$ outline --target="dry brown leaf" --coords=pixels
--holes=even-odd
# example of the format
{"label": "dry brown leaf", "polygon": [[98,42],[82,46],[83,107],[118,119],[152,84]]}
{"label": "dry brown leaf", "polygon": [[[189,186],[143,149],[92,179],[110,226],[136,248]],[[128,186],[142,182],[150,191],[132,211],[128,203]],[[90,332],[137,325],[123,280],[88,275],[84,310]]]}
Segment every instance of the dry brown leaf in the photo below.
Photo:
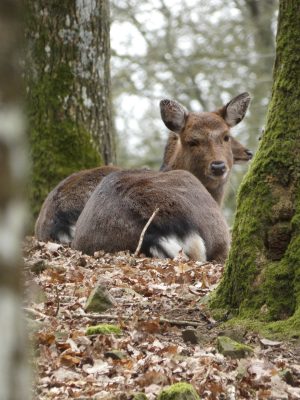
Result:
{"label": "dry brown leaf", "polygon": [[62,354],[59,358],[60,365],[65,366],[71,367],[74,366],[79,365],[81,361],[81,359],[77,357],[73,356],[70,354]]}
{"label": "dry brown leaf", "polygon": [[[39,345],[37,359],[39,377],[36,386],[36,398],[67,400],[71,398],[96,398],[113,397],[120,400],[133,391],[144,391],[151,400],[155,398],[163,386],[180,381],[191,382],[197,390],[200,398],[219,399],[231,396],[227,389],[234,386],[236,400],[253,400],[253,393],[259,393],[261,399],[278,399],[284,396],[290,400],[299,399],[300,373],[300,355],[295,345],[276,344],[262,340],[262,347],[258,346],[254,355],[241,362],[227,359],[216,351],[214,341],[217,332],[215,328],[208,330],[212,320],[204,304],[200,305],[198,300],[213,289],[220,279],[223,269],[221,265],[210,263],[200,265],[191,261],[133,258],[127,254],[99,254],[98,258],[83,255],[79,252],[63,246],[51,252],[45,243],[40,243],[29,237],[25,244],[24,262],[27,282],[34,281],[47,295],[47,303],[35,304],[35,298],[28,299],[27,309],[36,310],[35,319],[43,315],[41,326],[37,328],[36,338]],[[87,295],[99,280],[114,293],[117,303],[113,314],[88,315],[82,311]],[[187,328],[170,324],[159,324],[159,318],[180,321],[188,320],[197,322],[202,344],[194,345],[183,342],[181,331]],[[102,323],[119,324],[124,333],[119,337],[101,335],[85,336],[86,327]],[[104,352],[118,350],[125,354],[125,358],[113,360],[104,358]],[[278,373],[282,370],[290,370],[295,386],[287,385]],[[247,333],[246,339],[251,343],[259,343],[259,336]],[[46,266],[36,274],[30,268],[37,262]]]}
{"label": "dry brown leaf", "polygon": [[37,334],[37,339],[40,344],[48,345],[49,346],[55,342],[55,335],[52,333],[48,333],[42,332]]}

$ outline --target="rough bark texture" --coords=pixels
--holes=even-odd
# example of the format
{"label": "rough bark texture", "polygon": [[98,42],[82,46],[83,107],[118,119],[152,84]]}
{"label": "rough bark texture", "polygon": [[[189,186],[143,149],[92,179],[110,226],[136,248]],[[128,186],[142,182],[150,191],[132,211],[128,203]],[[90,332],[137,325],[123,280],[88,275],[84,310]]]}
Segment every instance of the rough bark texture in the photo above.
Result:
{"label": "rough bark texture", "polygon": [[42,201],[48,193],[60,180],[74,171],[99,165],[101,160],[106,164],[113,162],[115,158],[112,131],[109,59],[110,55],[109,32],[109,0],[26,0],[26,34],[28,46],[28,54],[26,66],[30,137],[32,153],[33,169],[31,199],[34,215],[38,212]]}
{"label": "rough bark texture", "polygon": [[281,0],[280,5],[272,95],[268,111],[266,128],[257,153],[249,171],[241,186],[238,198],[238,207],[233,232],[232,246],[226,267],[224,278],[212,302],[213,307],[225,308],[238,313],[239,317],[268,322],[268,329],[273,332],[283,330],[290,333],[300,332],[300,113],[300,5],[298,0]]}
{"label": "rough bark texture", "polygon": [[0,327],[0,399],[11,400],[29,399],[29,378],[25,355],[25,339],[24,318],[21,311],[22,303],[21,267],[20,258],[20,240],[24,230],[25,211],[24,204],[24,180],[27,165],[24,127],[19,99],[20,93],[20,72],[17,67],[16,61],[18,57],[18,45],[20,41],[20,30],[19,21],[21,0],[1,0],[0,5]]}

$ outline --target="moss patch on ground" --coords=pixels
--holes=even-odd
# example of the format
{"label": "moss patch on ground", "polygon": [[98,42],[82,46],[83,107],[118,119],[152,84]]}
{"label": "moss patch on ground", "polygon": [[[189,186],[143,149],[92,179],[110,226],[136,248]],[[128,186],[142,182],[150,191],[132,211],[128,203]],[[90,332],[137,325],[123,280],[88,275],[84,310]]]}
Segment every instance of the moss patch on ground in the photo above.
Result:
{"label": "moss patch on ground", "polygon": [[[256,319],[245,319],[237,317],[234,317],[228,321],[223,323],[221,326],[222,329],[231,328],[236,327],[234,328],[246,329],[244,330],[255,332],[269,339],[286,340],[295,339],[299,339],[300,344],[300,315],[295,315],[285,320],[269,322],[263,322]],[[221,310],[218,311],[221,313]]]}
{"label": "moss patch on ground", "polygon": [[219,352],[225,356],[229,356],[229,357],[237,359],[246,357],[252,353],[253,351],[252,347],[249,346],[238,342],[228,337],[224,336],[219,336],[217,339],[217,347]]}
{"label": "moss patch on ground", "polygon": [[122,331],[120,327],[116,325],[106,324],[98,324],[100,325],[92,326],[88,327],[86,331],[86,335],[91,335],[98,334],[107,335],[112,334],[117,335],[121,335]]}
{"label": "moss patch on ground", "polygon": [[172,385],[165,389],[158,395],[157,400],[200,400],[200,398],[192,385],[184,382],[180,382]]}

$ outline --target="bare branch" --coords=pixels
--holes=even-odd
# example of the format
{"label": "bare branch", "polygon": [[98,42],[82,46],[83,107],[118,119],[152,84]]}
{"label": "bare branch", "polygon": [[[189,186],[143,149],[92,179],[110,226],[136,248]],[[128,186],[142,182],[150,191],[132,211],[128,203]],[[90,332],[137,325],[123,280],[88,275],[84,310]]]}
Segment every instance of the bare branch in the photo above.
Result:
{"label": "bare branch", "polygon": [[159,208],[156,208],[146,224],[141,233],[138,245],[134,254],[134,258],[135,257],[139,254],[143,241],[145,233],[152,221],[159,211]]}
{"label": "bare branch", "polygon": [[[161,324],[168,324],[178,326],[191,326],[196,327],[203,326],[203,322],[199,322],[192,320],[173,320],[162,317],[157,320]],[[98,314],[94,313],[96,314],[85,314],[75,315],[72,317],[77,318],[88,318],[94,320],[119,320],[120,318],[120,317],[116,315],[104,314]],[[149,321],[149,318],[140,317],[138,320],[140,322],[145,321]],[[133,320],[129,317],[125,317],[121,318],[128,321]]]}
{"label": "bare branch", "polygon": [[35,317],[43,319],[49,319],[49,315],[48,317],[47,315],[40,312],[32,308],[24,307],[25,314],[26,313],[27,313],[29,317]]}

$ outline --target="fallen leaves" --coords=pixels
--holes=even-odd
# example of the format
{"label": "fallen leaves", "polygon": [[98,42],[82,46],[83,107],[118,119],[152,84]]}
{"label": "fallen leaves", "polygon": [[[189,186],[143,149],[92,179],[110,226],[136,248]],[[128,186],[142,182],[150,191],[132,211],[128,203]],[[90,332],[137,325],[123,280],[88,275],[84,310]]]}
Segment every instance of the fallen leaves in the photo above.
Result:
{"label": "fallen leaves", "polygon": [[[112,255],[99,252],[93,257],[84,255],[67,247],[52,243],[41,243],[30,237],[25,243],[24,256],[27,291],[32,294],[27,297],[26,316],[34,325],[30,328],[35,352],[38,378],[36,382],[35,399],[115,399],[126,400],[132,398],[131,393],[144,392],[150,400],[154,400],[163,387],[176,382],[185,381],[193,384],[201,398],[237,400],[248,399],[283,399],[292,400],[300,398],[300,351],[289,344],[261,338],[250,332],[234,332],[237,337],[254,347],[255,353],[244,360],[231,360],[216,351],[217,324],[207,312],[201,299],[217,285],[224,268],[219,264],[190,262],[181,257],[176,260],[163,260],[133,257],[126,253]],[[84,312],[87,298],[96,286],[101,284],[113,299],[113,307],[102,313]],[[87,328],[99,324],[112,324],[122,327],[121,335],[85,335]],[[190,329],[196,340],[183,339]]]}

